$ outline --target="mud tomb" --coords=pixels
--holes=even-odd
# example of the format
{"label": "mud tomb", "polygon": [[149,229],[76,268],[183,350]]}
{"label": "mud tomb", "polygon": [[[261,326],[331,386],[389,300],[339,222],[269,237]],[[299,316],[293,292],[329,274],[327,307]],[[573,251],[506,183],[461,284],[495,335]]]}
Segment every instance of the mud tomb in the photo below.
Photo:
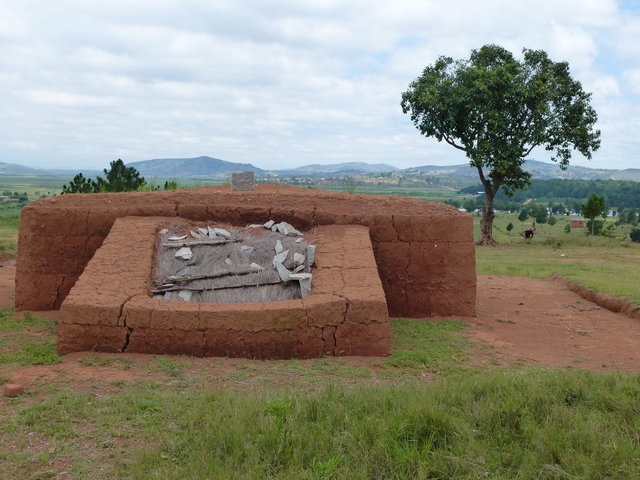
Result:
{"label": "mud tomb", "polygon": [[[228,186],[176,191],[114,194],[68,195],[41,200],[23,209],[19,236],[16,281],[16,309],[23,310],[61,309],[58,331],[58,352],[93,351],[260,358],[312,358],[327,355],[384,356],[390,354],[389,315],[418,318],[475,315],[475,256],[471,217],[449,206],[396,197],[356,195],[277,185],[259,185],[255,191],[231,191]],[[263,278],[248,281],[264,290],[251,302],[238,297],[230,303],[211,296],[221,283],[200,287],[194,279],[193,261],[175,258],[182,271],[158,276],[158,250],[171,242],[199,244],[228,242],[204,234],[214,230],[250,238],[245,232],[266,230],[263,224],[294,226],[298,233],[277,239],[280,251],[291,250],[278,275],[276,268]],[[238,244],[224,255],[224,265],[195,278],[223,275],[230,289],[240,288],[233,279],[258,277],[267,262],[248,262],[256,247]],[[284,279],[293,296],[263,302],[265,291]],[[307,240],[314,248],[314,264],[307,264]],[[166,246],[176,252],[189,246]]]}

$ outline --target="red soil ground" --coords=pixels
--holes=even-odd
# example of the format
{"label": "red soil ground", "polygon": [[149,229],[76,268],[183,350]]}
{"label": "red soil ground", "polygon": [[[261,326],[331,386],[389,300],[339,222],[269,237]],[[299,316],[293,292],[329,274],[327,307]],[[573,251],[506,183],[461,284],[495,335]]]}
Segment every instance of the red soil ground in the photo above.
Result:
{"label": "red soil ground", "polygon": [[[467,317],[469,338],[478,344],[470,353],[473,364],[508,365],[532,365],[580,368],[596,371],[636,371],[640,369],[640,322],[621,314],[614,313],[582,298],[560,283],[520,277],[478,276],[477,317]],[[129,370],[115,367],[84,367],[77,361],[92,357],[91,351],[64,355],[62,363],[51,366],[31,366],[9,372],[11,381],[29,387],[32,383],[63,376],[79,385],[96,376],[95,368],[99,368],[101,379],[110,382],[118,380],[129,381],[163,377],[163,373],[151,373],[144,367],[152,364],[153,355],[124,354],[120,357],[134,360],[138,368]],[[15,266],[9,264],[0,268],[0,309],[13,306]],[[215,375],[222,375],[246,360],[236,359],[205,358],[201,359],[186,359],[193,367],[215,369]],[[344,357],[343,361],[349,365],[375,368],[380,358]],[[58,311],[36,313],[39,317],[56,317]]]}
{"label": "red soil ground", "polygon": [[581,368],[598,371],[613,370],[630,372],[640,370],[640,320],[602,308],[574,293],[561,283],[521,277],[478,276],[477,318],[468,318],[472,339],[482,342],[487,346],[484,354],[476,355],[475,362],[556,366]]}

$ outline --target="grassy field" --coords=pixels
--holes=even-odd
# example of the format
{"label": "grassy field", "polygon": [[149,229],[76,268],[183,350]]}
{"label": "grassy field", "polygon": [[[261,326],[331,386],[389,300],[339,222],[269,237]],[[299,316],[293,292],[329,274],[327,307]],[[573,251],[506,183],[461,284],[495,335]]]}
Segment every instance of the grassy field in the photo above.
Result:
{"label": "grassy field", "polygon": [[[556,273],[593,290],[626,298],[640,306],[640,244],[623,241],[627,233],[620,227],[616,228],[616,238],[591,237],[582,230],[573,230],[568,234],[564,232],[564,226],[569,222],[568,217],[559,217],[555,226],[539,225],[534,238],[526,241],[519,233],[522,227],[515,214],[498,214],[494,224],[494,237],[500,244],[495,247],[476,248],[476,266],[478,274],[495,275],[516,275],[537,278],[548,278]],[[479,217],[474,217],[474,237],[480,238]],[[515,229],[509,234],[506,229],[507,223],[513,223]],[[523,228],[527,228],[532,224],[528,223]]]}
{"label": "grassy field", "polygon": [[[80,368],[92,368],[95,376],[78,385],[69,377],[54,350],[54,321],[30,316],[21,319],[9,311],[0,311],[0,384],[10,380],[13,369],[32,364],[51,364],[61,376],[54,382],[43,376],[23,395],[6,401],[0,412],[0,476],[4,479],[178,479],[416,479],[431,478],[566,479],[639,478],[640,374],[596,373],[565,369],[473,367],[467,364],[465,352],[473,346],[464,336],[465,325],[459,321],[392,320],[393,354],[370,370],[333,357],[308,361],[224,361],[232,367],[222,376],[215,358],[195,366],[195,358],[151,356],[145,365],[113,355],[98,354],[76,361]],[[104,381],[100,369],[108,367],[131,371],[133,380]],[[149,378],[164,373],[162,381]]]}
{"label": "grassy field", "polygon": [[[567,243],[573,243],[581,245],[587,245],[589,235],[587,231],[583,229],[572,229],[570,233],[565,233],[565,228],[570,222],[571,216],[559,215],[554,216],[557,223],[552,226],[548,224],[537,224],[533,243],[538,243],[542,241],[549,245],[555,245],[560,246]],[[518,214],[498,213],[494,221],[494,238],[498,243],[518,244],[523,242],[524,240],[520,233],[533,225],[533,221],[530,217],[525,223],[518,220]],[[615,226],[615,218],[607,218],[605,225],[614,225],[613,235],[615,239],[623,240],[633,228],[638,228],[629,225]],[[476,240],[480,238],[480,228],[481,214],[477,212],[473,214],[474,224],[474,236]],[[514,226],[510,233],[507,228],[510,222]]]}
{"label": "grassy field", "polygon": [[[0,310],[0,385],[11,381],[14,371],[33,365],[50,366],[59,377],[39,376],[24,395],[0,401],[0,479],[418,479],[429,478],[466,479],[640,479],[640,374],[595,373],[573,369],[473,366],[468,362],[469,352],[478,347],[467,338],[465,323],[457,318],[434,321],[392,319],[393,355],[372,365],[352,364],[338,357],[304,361],[200,360],[183,357],[148,356],[145,361],[104,354],[87,355],[73,365],[93,373],[83,381],[66,372],[68,360],[55,354],[55,320]],[[523,226],[513,216],[499,214],[496,224],[497,247],[477,248],[477,274],[518,275],[545,278],[555,273],[602,292],[626,297],[640,305],[640,245],[613,239],[584,237],[583,232],[564,233],[564,217],[554,226],[540,228],[531,242],[517,235]],[[0,251],[15,252],[16,218],[0,217]],[[114,368],[130,373],[128,380],[107,380],[103,372]],[[510,235],[505,228],[510,221],[515,227]]]}
{"label": "grassy field", "polygon": [[480,248],[476,249],[478,274],[495,275],[515,275],[539,278],[547,278],[554,274],[558,274],[593,290],[625,298],[640,306],[640,244],[623,243],[613,240],[595,238],[590,244],[582,245],[569,243],[559,247],[545,245],[543,240],[538,243]]}
{"label": "grassy field", "polygon": [[[361,194],[384,195],[391,195],[409,197],[425,201],[431,201],[442,202],[453,197],[461,199],[464,198],[456,195],[456,189],[446,186],[431,186],[427,188],[405,187],[394,185],[381,186],[373,185],[358,185],[353,187],[353,193]],[[326,190],[342,192],[348,192],[350,186],[317,186],[317,188]]]}
{"label": "grassy field", "polygon": [[59,194],[63,184],[68,183],[74,176],[16,176],[0,175],[0,191],[4,191],[17,192],[21,193],[26,192],[31,199],[41,195],[52,196],[55,194]]}

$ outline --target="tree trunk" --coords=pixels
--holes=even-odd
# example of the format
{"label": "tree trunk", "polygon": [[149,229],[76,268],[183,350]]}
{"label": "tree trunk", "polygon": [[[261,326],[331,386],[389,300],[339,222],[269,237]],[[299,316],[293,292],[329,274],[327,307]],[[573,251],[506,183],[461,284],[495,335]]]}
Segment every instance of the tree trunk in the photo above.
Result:
{"label": "tree trunk", "polygon": [[481,239],[475,243],[478,245],[485,246],[491,246],[496,244],[493,238],[492,234],[493,222],[495,217],[495,213],[493,207],[495,193],[490,189],[485,189],[486,199],[485,206],[482,211],[481,228]]}

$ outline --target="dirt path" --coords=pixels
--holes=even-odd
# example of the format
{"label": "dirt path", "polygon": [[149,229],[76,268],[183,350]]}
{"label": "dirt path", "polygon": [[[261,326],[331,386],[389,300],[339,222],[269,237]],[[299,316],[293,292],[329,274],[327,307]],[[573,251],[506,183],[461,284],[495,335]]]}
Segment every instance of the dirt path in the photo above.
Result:
{"label": "dirt path", "polygon": [[475,357],[475,363],[545,365],[573,367],[597,370],[635,371],[640,369],[640,321],[612,312],[584,299],[558,283],[522,277],[490,276],[478,276],[477,318],[468,318],[472,339],[482,342],[487,348],[479,350]]}
{"label": "dirt path", "polygon": [[[563,284],[523,277],[478,276],[477,317],[466,318],[470,338],[478,343],[471,353],[473,364],[506,365],[539,365],[581,368],[597,371],[640,371],[640,321],[606,310],[570,291]],[[10,373],[13,380],[29,385],[38,379],[57,376],[61,372],[78,382],[87,381],[95,375],[94,369],[81,366],[78,361],[93,356],[90,352],[65,355],[62,363],[54,366],[31,366]],[[15,266],[10,262],[0,267],[0,308],[13,307]],[[144,368],[132,371],[116,366],[100,368],[101,377],[110,381],[122,380],[127,381],[156,377]],[[223,375],[231,366],[244,362],[241,358],[225,361],[221,359],[188,359],[192,364],[211,368],[214,364],[218,375]],[[152,356],[130,354],[120,356],[122,361],[132,360],[139,366],[152,365]],[[379,359],[345,357],[346,363],[353,366],[370,366]],[[40,316],[56,318],[58,312],[36,312]]]}

